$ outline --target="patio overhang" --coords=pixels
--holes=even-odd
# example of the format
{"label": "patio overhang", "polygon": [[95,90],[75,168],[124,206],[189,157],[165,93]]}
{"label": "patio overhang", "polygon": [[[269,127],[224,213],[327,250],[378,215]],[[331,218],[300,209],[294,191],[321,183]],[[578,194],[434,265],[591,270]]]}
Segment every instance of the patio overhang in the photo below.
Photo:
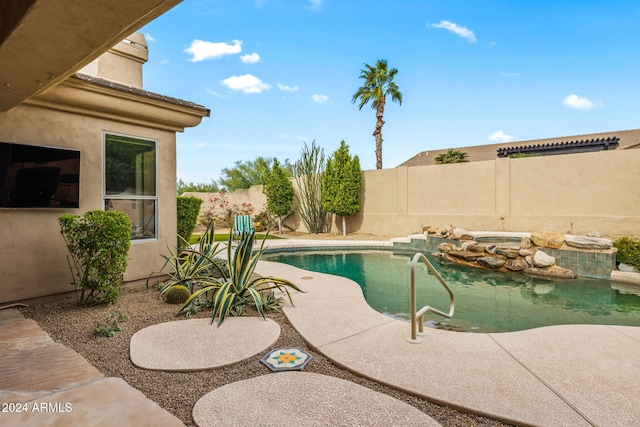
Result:
{"label": "patio overhang", "polygon": [[74,73],[135,31],[176,5],[183,0],[97,0],[89,1],[67,0],[0,0],[0,112],[7,111],[33,96],[45,92]]}

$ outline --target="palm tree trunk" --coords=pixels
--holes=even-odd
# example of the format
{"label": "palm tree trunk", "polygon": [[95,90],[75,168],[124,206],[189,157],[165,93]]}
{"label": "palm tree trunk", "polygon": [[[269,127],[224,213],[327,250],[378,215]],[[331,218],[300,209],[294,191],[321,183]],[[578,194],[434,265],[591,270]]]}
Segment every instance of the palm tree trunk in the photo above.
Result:
{"label": "palm tree trunk", "polygon": [[373,134],[376,144],[376,148],[375,152],[376,156],[376,169],[382,169],[382,145],[383,141],[382,134],[382,128],[385,122],[383,121],[384,105],[384,97],[378,103],[376,111],[376,118],[377,116],[376,126],[375,130]]}

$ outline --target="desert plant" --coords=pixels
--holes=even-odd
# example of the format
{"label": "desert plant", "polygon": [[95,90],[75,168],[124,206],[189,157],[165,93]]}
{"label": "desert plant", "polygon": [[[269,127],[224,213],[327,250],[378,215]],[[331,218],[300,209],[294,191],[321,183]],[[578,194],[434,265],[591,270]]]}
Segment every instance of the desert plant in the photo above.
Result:
{"label": "desert plant", "polygon": [[250,203],[232,204],[228,201],[227,191],[223,190],[217,194],[210,197],[209,202],[209,207],[205,209],[200,217],[200,223],[208,227],[213,227],[232,228],[234,217],[238,215],[250,215],[254,213],[254,208]]}
{"label": "desert plant", "polygon": [[296,199],[298,203],[300,216],[308,231],[313,234],[320,233],[324,231],[327,214],[322,205],[322,184],[325,165],[324,150],[317,146],[313,141],[310,149],[305,142],[301,154],[301,158],[294,164],[294,176],[296,180],[298,191],[296,195]]}
{"label": "desert plant", "polygon": [[[219,243],[215,243],[215,231],[213,227],[208,227],[205,232],[201,237],[196,248],[187,245],[182,249],[170,250],[170,256],[162,255],[165,259],[165,263],[160,272],[152,273],[147,280],[147,288],[148,288],[150,277],[162,272],[170,277],[159,284],[161,298],[171,287],[182,285],[186,287],[192,293],[195,286],[206,286],[217,283],[212,275],[215,270],[223,277],[224,273],[215,258],[223,249]],[[164,271],[169,266],[170,271]]]}
{"label": "desert plant", "polygon": [[178,238],[178,247],[189,241],[191,235],[197,223],[200,212],[200,207],[203,201],[199,198],[193,197],[177,197],[177,233],[182,239]]}
{"label": "desert plant", "polygon": [[640,269],[640,240],[629,236],[616,239],[613,243],[613,246],[617,249],[616,258],[617,262],[630,265]]}
{"label": "desert plant", "polygon": [[132,229],[130,220],[125,214],[117,211],[94,210],[79,216],[64,214],[59,217],[59,222],[64,240],[70,253],[67,257],[72,276],[72,285],[79,289],[78,298],[79,305],[83,306],[104,303],[113,304],[119,297],[128,260],[128,254]]}
{"label": "desert plant", "polygon": [[95,334],[101,334],[108,337],[113,337],[117,331],[118,332],[122,330],[122,329],[119,323],[129,318],[126,314],[120,310],[115,310],[109,314],[106,318],[105,322],[97,324],[94,330]]}
{"label": "desert plant", "polygon": [[282,297],[276,297],[274,290],[272,290],[262,292],[262,300],[263,306],[265,311],[273,310],[274,311],[281,311],[283,301]]}
{"label": "desert plant", "polygon": [[165,302],[172,304],[182,304],[190,297],[191,293],[187,287],[182,285],[176,285],[169,288],[165,295]]}
{"label": "desert plant", "polygon": [[468,158],[468,153],[455,149],[450,149],[445,152],[438,155],[434,159],[436,164],[443,164],[462,163],[469,162]]}
{"label": "desert plant", "polygon": [[276,289],[285,293],[293,304],[288,288],[302,292],[294,283],[282,278],[254,276],[254,271],[257,264],[264,251],[265,237],[257,251],[252,252],[255,239],[255,231],[243,232],[237,246],[232,249],[232,240],[230,235],[227,245],[227,257],[229,261],[229,276],[224,278],[214,279],[216,283],[202,288],[195,292],[191,296],[178,311],[176,315],[189,310],[190,305],[199,300],[201,295],[208,296],[213,307],[212,324],[218,316],[218,327],[222,324],[228,315],[241,315],[245,305],[249,302],[255,306],[259,314],[264,318],[265,305],[263,297],[264,293]]}
{"label": "desert plant", "polygon": [[541,155],[538,153],[533,152],[529,153],[514,153],[509,155],[508,157],[513,158],[525,158],[534,157],[538,157]]}

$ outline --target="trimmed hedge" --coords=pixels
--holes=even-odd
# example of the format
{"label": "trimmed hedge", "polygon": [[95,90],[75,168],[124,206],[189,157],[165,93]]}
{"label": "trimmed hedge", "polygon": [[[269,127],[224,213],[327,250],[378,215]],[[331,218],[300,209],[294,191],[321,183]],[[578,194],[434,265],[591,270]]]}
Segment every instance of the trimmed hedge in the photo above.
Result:
{"label": "trimmed hedge", "polygon": [[617,249],[616,258],[617,262],[630,265],[640,269],[640,240],[632,237],[622,237],[617,239],[613,242],[613,246]]}
{"label": "trimmed hedge", "polygon": [[194,197],[177,197],[177,234],[183,238],[181,239],[178,237],[177,247],[181,247],[185,245],[184,241],[188,242],[192,233],[195,228],[200,212],[200,207],[203,201],[202,199]]}

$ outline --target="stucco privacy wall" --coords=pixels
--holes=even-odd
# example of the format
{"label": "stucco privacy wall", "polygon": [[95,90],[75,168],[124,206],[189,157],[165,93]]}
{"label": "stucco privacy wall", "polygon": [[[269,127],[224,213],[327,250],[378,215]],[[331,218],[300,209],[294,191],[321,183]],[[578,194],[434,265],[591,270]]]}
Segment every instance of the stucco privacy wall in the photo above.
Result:
{"label": "stucco privacy wall", "polygon": [[545,230],[563,233],[584,234],[594,230],[611,237],[640,234],[640,150],[622,150],[593,153],[495,160],[447,165],[404,167],[388,170],[364,171],[362,193],[363,203],[361,212],[350,220],[359,228],[350,230],[367,233],[404,235],[422,230],[423,225],[441,226],[454,225],[472,230],[527,231]]}
{"label": "stucco privacy wall", "polygon": [[[80,183],[80,209],[0,209],[0,302],[11,301],[69,291],[73,289],[70,285],[71,277],[66,257],[68,252],[60,233],[57,218],[64,213],[80,214],[95,209],[103,209],[102,190],[103,181],[102,170],[103,131],[157,140],[158,206],[158,239],[149,241],[133,241],[129,254],[130,259],[124,280],[133,280],[147,277],[151,272],[159,270],[164,265],[160,253],[167,253],[167,246],[176,241],[175,156],[175,132],[184,128],[170,128],[164,122],[187,122],[178,114],[186,114],[186,108],[171,105],[128,94],[112,93],[112,103],[86,92],[93,85],[79,82],[54,88],[45,96],[22,104],[5,113],[0,113],[0,140],[25,144],[44,145],[81,150]],[[196,114],[191,112],[191,126],[198,124],[205,112]],[[136,120],[127,112],[135,112]],[[104,90],[101,97],[110,97]],[[181,110],[172,113],[172,109]]]}
{"label": "stucco privacy wall", "polygon": [[[452,225],[474,230],[531,232],[540,230],[574,234],[586,234],[595,230],[605,236],[614,237],[628,235],[640,237],[640,150],[631,149],[590,153],[510,159],[501,157],[494,160],[445,165],[419,166],[363,171],[362,208],[355,216],[347,218],[347,232],[355,232],[403,236],[421,231],[424,225],[444,227]],[[228,199],[234,203],[249,202],[259,210],[266,200],[259,185],[250,189],[228,194]],[[338,216],[332,222],[331,232],[341,233],[341,220]],[[303,231],[307,231],[297,217],[287,223]],[[208,195],[199,195],[206,201]]]}

